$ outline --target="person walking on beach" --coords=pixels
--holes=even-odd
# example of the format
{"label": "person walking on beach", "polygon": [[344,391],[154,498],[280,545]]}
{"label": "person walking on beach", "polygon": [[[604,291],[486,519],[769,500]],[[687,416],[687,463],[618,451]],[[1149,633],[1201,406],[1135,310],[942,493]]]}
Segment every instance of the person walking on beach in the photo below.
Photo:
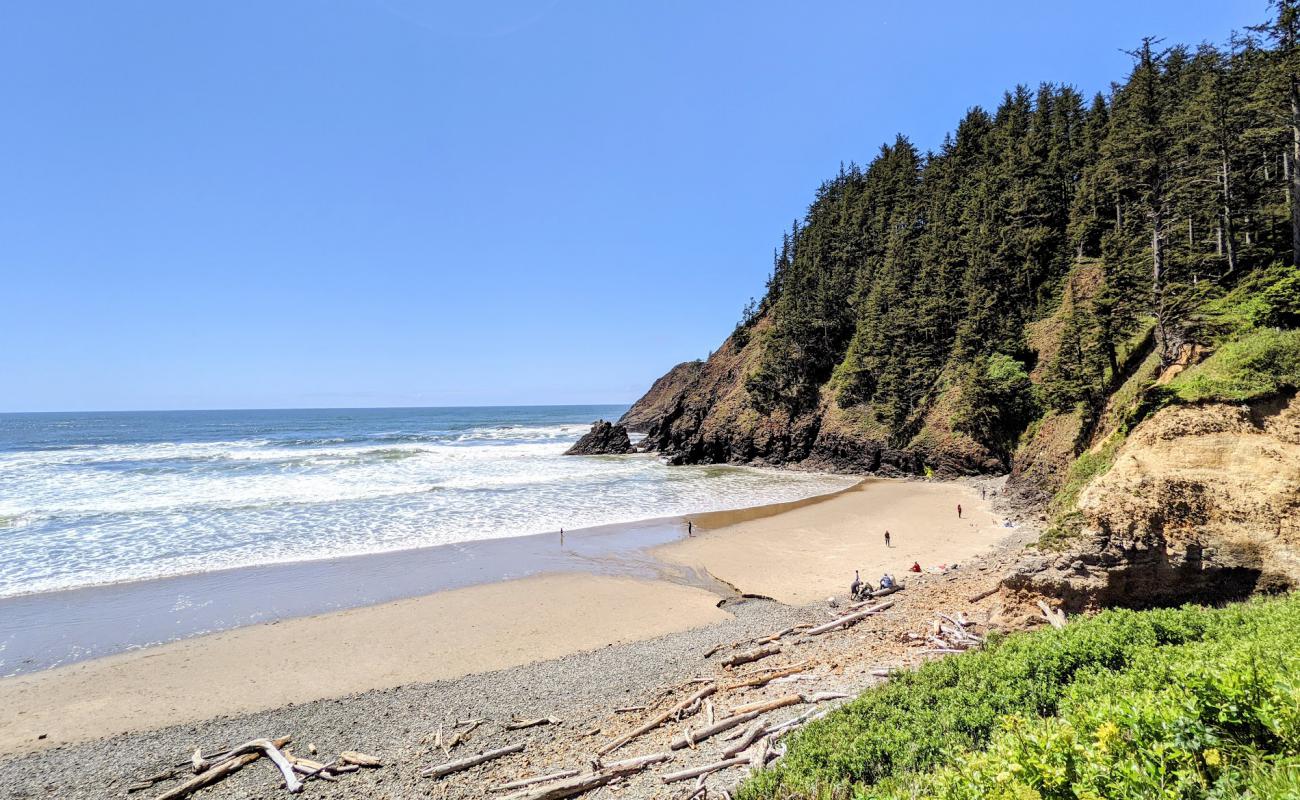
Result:
{"label": "person walking on beach", "polygon": [[987,490],[985,486],[981,486],[981,499],[986,501],[987,497]]}
{"label": "person walking on beach", "polygon": [[693,537],[693,522],[689,519],[687,523],[688,531],[688,537]]}
{"label": "person walking on beach", "polygon": [[887,548],[891,547],[891,534],[887,529],[884,534],[884,541]]}
{"label": "person walking on beach", "polygon": [[560,537],[560,543],[563,547],[564,541],[564,530],[565,529],[561,528],[559,533]]}
{"label": "person walking on beach", "polygon": [[962,518],[962,506],[959,504],[957,504],[957,512],[959,519]]}

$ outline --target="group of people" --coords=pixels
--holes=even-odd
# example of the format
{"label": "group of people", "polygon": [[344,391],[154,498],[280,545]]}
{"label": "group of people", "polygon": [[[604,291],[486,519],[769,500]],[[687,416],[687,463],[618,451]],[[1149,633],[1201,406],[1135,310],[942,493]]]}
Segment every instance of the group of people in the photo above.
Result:
{"label": "group of people", "polygon": [[[855,576],[850,588],[850,595],[855,600],[860,600],[864,599],[877,590],[868,582],[862,581],[858,570],[855,570]],[[896,582],[892,574],[886,573],[880,578],[879,589],[888,589],[896,586]]]}

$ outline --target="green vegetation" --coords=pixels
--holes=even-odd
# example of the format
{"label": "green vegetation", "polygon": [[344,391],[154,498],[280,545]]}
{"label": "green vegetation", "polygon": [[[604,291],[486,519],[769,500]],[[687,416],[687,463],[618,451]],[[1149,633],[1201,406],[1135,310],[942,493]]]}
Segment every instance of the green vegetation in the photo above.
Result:
{"label": "green vegetation", "polygon": [[[1300,0],[1280,0],[1272,21],[1219,46],[1161,48],[1153,38],[1136,44],[1131,72],[1108,93],[1086,98],[1068,85],[1017,86],[992,111],[973,107],[936,152],[921,152],[903,135],[886,144],[866,167],[850,163],[819,188],[807,212],[781,239],[764,297],[746,308],[734,341],[755,350],[743,379],[746,399],[758,416],[817,414],[831,401],[896,447],[907,447],[948,392],[957,391],[955,429],[1006,461],[1017,438],[1040,412],[1084,410],[1089,427],[1127,374],[1125,359],[1155,349],[1161,366],[1176,362],[1187,345],[1200,345],[1205,308],[1279,264],[1295,264],[1300,242],[1299,180],[1291,180],[1291,136],[1300,129],[1300,112],[1290,104],[1291,76],[1300,72]],[[1246,327],[1290,327],[1300,319],[1300,278],[1293,273],[1250,296]],[[1049,355],[1037,353],[1026,326],[1051,316],[1059,323]],[[997,382],[1032,371],[1038,384],[1031,393],[1016,383],[1006,410],[989,401],[1010,388]]]}
{"label": "green vegetation", "polygon": [[1054,498],[1051,507],[1053,524],[1039,537],[1039,545],[1047,549],[1058,549],[1080,533],[1083,522],[1082,514],[1076,510],[1078,498],[1083,489],[1094,479],[1108,471],[1113,464],[1117,452],[1126,437],[1123,432],[1117,431],[1097,449],[1086,451],[1078,456],[1068,470],[1065,482]]}
{"label": "green vegetation", "polygon": [[1210,401],[1245,402],[1274,396],[1284,391],[1300,389],[1300,330],[1285,331],[1269,328],[1257,330],[1224,345],[1203,362],[1178,375],[1169,385],[1177,400],[1188,403]]}
{"label": "green vegetation", "polygon": [[926,665],[873,689],[791,739],[786,757],[773,769],[756,775],[741,788],[742,800],[774,798],[907,798],[1051,800],[1117,798],[1295,798],[1300,794],[1300,654],[1293,637],[1300,628],[1300,594],[1213,610],[1195,607],[1141,612],[1112,610],[1065,627],[995,640],[984,650]]}

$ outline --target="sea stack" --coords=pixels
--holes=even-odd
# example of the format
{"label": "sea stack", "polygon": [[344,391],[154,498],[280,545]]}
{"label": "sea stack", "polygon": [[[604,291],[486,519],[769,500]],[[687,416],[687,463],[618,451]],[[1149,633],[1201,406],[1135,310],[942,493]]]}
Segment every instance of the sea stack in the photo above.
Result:
{"label": "sea stack", "polygon": [[567,455],[588,455],[621,454],[633,452],[634,449],[630,441],[627,428],[622,425],[617,425],[602,419],[593,423],[591,430],[564,454]]}

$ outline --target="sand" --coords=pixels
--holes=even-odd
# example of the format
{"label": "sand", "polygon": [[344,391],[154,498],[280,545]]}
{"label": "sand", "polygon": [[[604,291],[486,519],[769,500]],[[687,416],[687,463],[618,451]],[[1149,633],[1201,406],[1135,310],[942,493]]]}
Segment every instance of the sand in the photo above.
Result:
{"label": "sand", "polygon": [[[1010,533],[993,514],[975,486],[949,483],[868,479],[858,486],[817,503],[802,505],[777,515],[738,519],[728,513],[695,517],[697,536],[653,549],[654,554],[667,561],[703,569],[742,592],[763,595],[788,604],[804,604],[846,593],[857,568],[864,580],[876,585],[885,571],[904,581],[913,561],[928,569],[959,563],[989,549]],[[885,530],[891,531],[892,547],[886,548],[883,537]],[[957,514],[957,504],[964,508],[961,519]]]}
{"label": "sand", "polygon": [[584,574],[554,574],[459,589],[378,605],[242,628],[2,680],[0,686],[0,752],[10,752],[270,708],[412,683],[440,680],[515,666],[636,639],[644,639],[730,619],[717,605],[718,596],[704,590],[659,581]]}

